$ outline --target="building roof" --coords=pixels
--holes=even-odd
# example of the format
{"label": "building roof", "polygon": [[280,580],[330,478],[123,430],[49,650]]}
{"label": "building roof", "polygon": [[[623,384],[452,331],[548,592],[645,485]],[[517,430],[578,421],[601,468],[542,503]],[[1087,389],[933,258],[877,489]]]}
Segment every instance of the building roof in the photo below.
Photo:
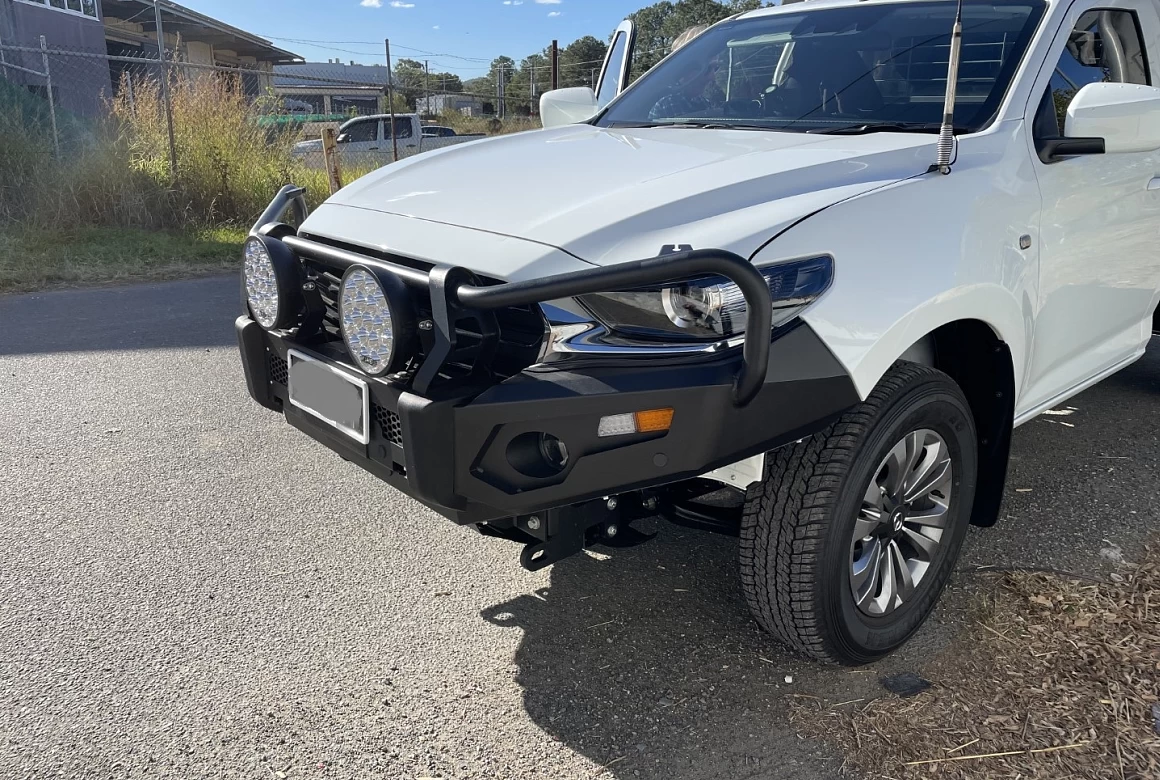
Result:
{"label": "building roof", "polygon": [[274,86],[319,86],[336,83],[345,85],[384,88],[387,83],[387,68],[383,65],[373,65],[347,64],[336,62],[280,64],[274,68]]}
{"label": "building roof", "polygon": [[[159,0],[163,26],[166,33],[181,35],[182,40],[209,43],[215,47],[235,51],[239,57],[252,57],[257,60],[275,63],[300,62],[303,57],[273,45],[270,41],[195,11],[170,0]],[[152,0],[102,0],[102,13],[107,18],[118,19],[140,25],[146,30],[155,31],[155,20]]]}

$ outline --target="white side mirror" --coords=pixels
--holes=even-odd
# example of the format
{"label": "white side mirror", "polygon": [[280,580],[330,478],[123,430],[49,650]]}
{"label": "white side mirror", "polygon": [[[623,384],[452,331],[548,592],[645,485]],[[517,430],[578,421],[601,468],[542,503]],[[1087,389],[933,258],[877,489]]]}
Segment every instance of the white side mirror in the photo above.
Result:
{"label": "white side mirror", "polygon": [[583,122],[594,116],[599,109],[594,91],[588,87],[575,87],[554,90],[543,93],[540,99],[540,114],[543,127],[549,128]]}
{"label": "white side mirror", "polygon": [[1068,106],[1065,127],[1065,137],[1104,138],[1106,153],[1142,152],[1160,149],[1160,88],[1142,85],[1103,82],[1088,84],[1078,91]]}

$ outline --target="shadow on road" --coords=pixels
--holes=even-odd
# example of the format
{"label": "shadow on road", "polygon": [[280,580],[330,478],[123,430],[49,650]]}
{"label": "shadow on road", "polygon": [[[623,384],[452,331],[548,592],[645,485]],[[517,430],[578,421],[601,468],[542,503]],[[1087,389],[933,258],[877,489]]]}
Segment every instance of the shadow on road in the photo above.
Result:
{"label": "shadow on road", "polygon": [[0,355],[224,346],[236,343],[232,323],[241,311],[239,281],[235,275],[202,279],[93,289],[52,291],[29,294],[0,296]]}
{"label": "shadow on road", "polygon": [[485,610],[482,616],[497,625],[520,628],[524,636],[515,657],[527,713],[538,726],[570,748],[605,767],[607,776],[630,778],[822,778],[836,775],[840,762],[819,754],[816,747],[797,739],[786,717],[787,699],[798,691],[839,690],[873,679],[875,675],[818,667],[783,654],[750,620],[739,592],[735,539],[684,530],[662,524],[654,541],[636,548],[567,559],[553,566],[550,587]]}
{"label": "shadow on road", "polygon": [[[906,647],[878,664],[859,670],[834,669],[802,661],[782,651],[750,619],[737,585],[736,540],[660,524],[657,539],[640,547],[569,559],[553,565],[550,587],[483,611],[486,620],[524,632],[515,659],[527,713],[541,729],[619,778],[817,778],[838,775],[840,761],[795,736],[788,712],[792,696],[821,697],[832,703],[880,695],[877,678],[890,671],[920,668],[927,658],[950,645],[972,597],[984,583],[977,575],[957,574],[939,612]],[[1160,357],[1153,355],[1059,407],[1065,414],[1047,415],[1020,428],[1015,437],[1011,477],[1000,525],[990,529],[973,529],[961,566],[1041,566],[1093,572],[1107,565],[1099,550],[1109,542],[1134,550],[1157,528],[1155,474],[1160,448],[1160,420],[1150,410],[1160,395]]]}

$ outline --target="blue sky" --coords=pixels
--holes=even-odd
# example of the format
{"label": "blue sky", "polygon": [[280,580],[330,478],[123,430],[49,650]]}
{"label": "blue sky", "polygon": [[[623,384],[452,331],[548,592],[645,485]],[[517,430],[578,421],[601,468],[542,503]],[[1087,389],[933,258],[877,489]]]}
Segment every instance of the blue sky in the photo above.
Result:
{"label": "blue sky", "polygon": [[[384,62],[381,40],[391,38],[393,58],[430,59],[432,71],[447,70],[468,78],[485,74],[489,60],[503,53],[518,59],[548,46],[554,37],[563,45],[588,33],[605,40],[624,17],[652,0],[442,0],[360,0],[267,0],[179,0],[186,6],[263,37],[314,62],[333,58],[364,63]],[[298,41],[325,41],[316,45]]]}

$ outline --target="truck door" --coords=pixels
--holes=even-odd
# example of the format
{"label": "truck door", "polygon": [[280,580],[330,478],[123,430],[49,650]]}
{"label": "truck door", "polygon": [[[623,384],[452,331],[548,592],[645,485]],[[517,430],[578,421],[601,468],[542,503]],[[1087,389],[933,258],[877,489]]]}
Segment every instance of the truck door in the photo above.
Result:
{"label": "truck door", "polygon": [[[1156,251],[1160,227],[1160,151],[1073,156],[1047,163],[1034,154],[1032,161],[1043,199],[1040,229],[1040,288],[1031,359],[1019,409],[1026,411],[1133,357],[1147,342],[1160,283],[1160,252]],[[1033,139],[1064,135],[1067,106],[1076,92],[1086,84],[1101,81],[1157,85],[1160,81],[1160,20],[1154,3],[1147,0],[1080,0],[1071,6],[1038,78],[1027,116]]]}
{"label": "truck door", "polygon": [[598,107],[602,108],[607,104],[628,86],[632,57],[636,36],[635,25],[631,20],[625,20],[615,31],[610,45],[595,89]]}
{"label": "truck door", "polygon": [[379,158],[381,146],[381,133],[379,120],[375,118],[367,118],[350,121],[344,125],[339,137],[340,143],[339,148],[344,172],[370,169],[383,164]]}

